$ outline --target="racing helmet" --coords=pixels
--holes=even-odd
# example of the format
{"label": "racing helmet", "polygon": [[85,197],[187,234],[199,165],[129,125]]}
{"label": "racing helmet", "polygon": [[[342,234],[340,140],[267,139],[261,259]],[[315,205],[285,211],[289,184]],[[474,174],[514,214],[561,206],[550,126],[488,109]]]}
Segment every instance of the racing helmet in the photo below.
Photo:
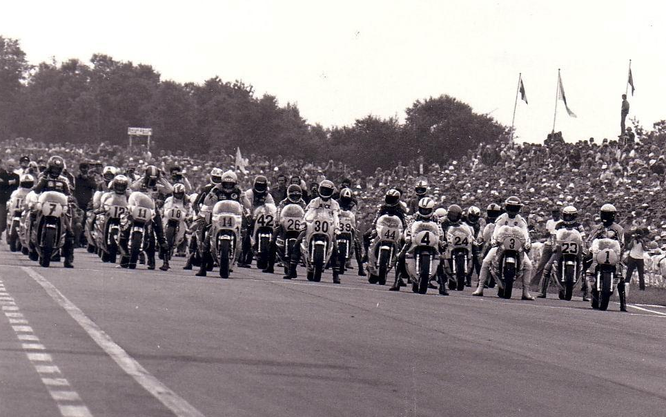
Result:
{"label": "racing helmet", "polygon": [[421,217],[425,218],[429,218],[433,215],[435,203],[434,200],[428,197],[423,197],[425,198],[420,199],[418,205],[418,213]]}
{"label": "racing helmet", "polygon": [[607,203],[602,206],[600,210],[600,219],[605,223],[610,224],[614,222],[615,220],[616,213],[617,211],[614,205]]}
{"label": "racing helmet", "polygon": [[496,203],[492,203],[487,206],[486,211],[487,217],[493,221],[497,218],[502,214],[502,210],[500,206]]}
{"label": "racing helmet", "polygon": [[578,216],[578,210],[573,206],[566,206],[562,211],[562,220],[567,224],[571,224],[575,222]]}
{"label": "racing helmet", "polygon": [[395,206],[399,204],[400,198],[401,195],[399,191],[395,189],[389,189],[386,194],[385,197],[385,204],[389,206]]}
{"label": "racing helmet", "polygon": [[427,194],[428,185],[427,181],[425,179],[421,179],[416,183],[415,187],[415,191],[417,196],[419,197],[423,197]]}
{"label": "racing helmet", "polygon": [[238,181],[237,176],[234,171],[229,170],[225,172],[224,172],[222,176],[221,177],[221,183],[222,187],[226,190],[231,190],[235,188],[237,184]]}
{"label": "racing helmet", "polygon": [[111,187],[114,192],[119,195],[125,194],[129,186],[129,178],[124,175],[117,175],[111,182]]}
{"label": "racing helmet", "polygon": [[301,200],[302,196],[302,191],[300,186],[295,184],[290,184],[287,190],[287,197],[290,202],[295,203],[296,203]]}
{"label": "racing helmet", "polygon": [[329,180],[324,180],[319,184],[318,189],[318,193],[320,197],[326,200],[327,199],[331,198],[334,192],[334,184]]}
{"label": "racing helmet", "polygon": [[210,178],[212,183],[215,184],[220,184],[222,181],[223,171],[219,168],[213,168],[210,173]]}
{"label": "racing helmet", "polygon": [[475,206],[470,206],[467,210],[467,219],[469,222],[474,224],[478,222],[481,216],[481,212],[479,208]]}
{"label": "racing helmet", "polygon": [[505,200],[505,209],[508,214],[512,216],[514,216],[518,214],[523,206],[520,199],[515,196],[511,196]]}
{"label": "racing helmet", "polygon": [[62,157],[56,156],[51,156],[47,162],[46,172],[53,178],[57,178],[61,175],[65,168],[65,163]]}
{"label": "racing helmet", "polygon": [[340,202],[344,204],[348,204],[352,201],[353,197],[353,194],[350,188],[343,188],[340,193]]}
{"label": "racing helmet", "polygon": [[158,168],[152,165],[150,165],[145,168],[144,173],[146,184],[151,187],[154,187],[157,183],[157,181],[159,177],[159,173],[160,173]]}
{"label": "racing helmet", "polygon": [[34,185],[35,180],[33,176],[29,174],[24,174],[20,176],[19,183],[19,187],[24,188],[32,188]]}
{"label": "racing helmet", "polygon": [[268,186],[268,182],[267,178],[263,175],[259,175],[255,177],[253,184],[253,191],[259,194],[263,194],[267,192]]}
{"label": "racing helmet", "polygon": [[434,215],[441,221],[447,218],[447,213],[448,215],[447,209],[443,208],[440,207],[435,210]]}
{"label": "racing helmet", "polygon": [[173,195],[174,199],[176,199],[180,200],[184,199],[186,190],[184,185],[180,183],[178,183],[173,186]]}
{"label": "racing helmet", "polygon": [[462,208],[458,205],[454,204],[450,206],[449,207],[447,211],[447,217],[450,222],[454,223],[458,223],[462,219],[462,215],[463,213]]}
{"label": "racing helmet", "polygon": [[114,179],[114,178],[118,173],[118,171],[116,167],[110,166],[105,166],[102,173],[104,179],[106,183],[107,183]]}

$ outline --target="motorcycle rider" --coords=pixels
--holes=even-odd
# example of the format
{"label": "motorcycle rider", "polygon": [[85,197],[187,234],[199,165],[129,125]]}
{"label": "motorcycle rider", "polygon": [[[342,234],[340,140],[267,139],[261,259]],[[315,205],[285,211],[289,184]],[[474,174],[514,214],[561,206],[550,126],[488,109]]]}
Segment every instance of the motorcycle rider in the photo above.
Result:
{"label": "motorcycle rider", "polygon": [[472,247],[472,267],[468,273],[466,280],[466,286],[471,288],[471,279],[474,271],[479,275],[481,266],[480,255],[481,248],[478,242],[482,231],[484,227],[483,221],[481,218],[481,212],[479,208],[475,206],[471,206],[466,210],[466,214],[463,218],[463,221],[472,228],[474,240]]}
{"label": "motorcycle rider", "polygon": [[[62,174],[66,166],[63,158],[56,156],[51,156],[47,162],[45,171],[43,172],[33,190],[37,194],[46,191],[55,191],[65,194],[69,199],[71,195],[69,180]],[[63,248],[64,261],[63,266],[66,268],[73,268],[74,252],[74,236],[72,226],[72,219],[69,211],[65,211],[64,215],[65,237]],[[37,212],[31,213],[31,221],[36,220]]]}
{"label": "motorcycle rider", "polygon": [[283,199],[278,205],[277,208],[273,234],[270,245],[270,250],[267,267],[261,272],[268,273],[274,273],[274,267],[277,250],[277,240],[280,239],[284,240],[285,232],[280,220],[281,213],[285,206],[292,204],[299,205],[305,211],[307,205],[302,197],[302,191],[300,185],[291,184],[287,189],[287,198]]}
{"label": "motorcycle rider", "polygon": [[[504,208],[506,212],[498,217],[495,222],[496,225],[491,240],[491,248],[483,259],[481,269],[479,276],[479,283],[477,288],[472,295],[477,296],[483,296],[484,285],[490,273],[490,268],[497,269],[498,265],[497,263],[501,257],[504,251],[501,247],[500,235],[499,233],[501,226],[510,226],[519,227],[523,233],[525,238],[525,242],[523,250],[526,252],[531,248],[531,243],[529,237],[527,222],[519,213],[523,205],[518,197],[514,196],[510,196],[505,202]],[[532,264],[528,256],[522,256],[521,258],[523,273],[523,286],[522,299],[530,301],[535,299],[529,292],[529,282],[532,270]]]}
{"label": "motorcycle rider", "polygon": [[397,216],[400,220],[402,224],[403,230],[405,230],[407,226],[406,221],[406,215],[404,207],[400,200],[401,194],[397,189],[393,188],[387,191],[384,199],[384,203],[380,205],[374,219],[369,228],[363,235],[363,242],[365,254],[363,260],[367,262],[367,254],[371,240],[376,237],[376,224],[378,219],[383,215]]}
{"label": "motorcycle rider", "polygon": [[97,191],[106,192],[111,191],[110,183],[115,177],[118,173],[117,168],[112,166],[105,166],[102,173],[102,181],[98,182]]}
{"label": "motorcycle rider", "polygon": [[[536,298],[546,298],[548,285],[549,287],[553,265],[557,265],[562,255],[562,248],[557,246],[555,239],[553,239],[552,253],[545,264],[543,276],[539,284],[540,291]],[[584,228],[577,222],[578,212],[574,206],[568,206],[561,210],[561,220],[556,223],[553,234],[555,237],[559,229],[577,230],[583,238],[585,234]],[[584,295],[583,297],[584,301],[588,301],[587,296],[587,287],[586,282],[584,279],[582,283]],[[582,265],[582,248],[580,248],[579,253],[581,265]],[[542,256],[546,256],[545,252]]]}
{"label": "motorcycle rider", "polygon": [[[600,218],[602,223],[593,228],[590,233],[587,243],[588,248],[592,246],[592,242],[596,239],[603,238],[618,240],[620,244],[621,252],[624,248],[624,228],[614,221],[617,211],[615,207],[611,204],[607,203],[600,208]],[[627,284],[622,277],[621,264],[618,264],[617,273],[619,280],[617,286],[620,303],[620,310],[626,313],[626,302]],[[595,276],[596,262],[591,253],[587,256],[586,265],[589,265],[586,272],[586,276],[588,281],[588,285],[591,289],[596,290],[596,281]],[[622,259],[622,253],[619,258]]]}
{"label": "motorcycle rider", "polygon": [[411,214],[415,214],[418,210],[418,205],[421,199],[427,196],[428,188],[428,183],[426,179],[423,178],[418,180],[416,184],[414,189],[415,193],[415,197],[409,199],[407,203],[408,213]]}
{"label": "motorcycle rider", "polygon": [[552,219],[549,219],[546,223],[546,228],[548,232],[548,237],[544,244],[541,257],[533,276],[531,280],[533,282],[538,282],[539,288],[543,288],[544,284],[542,279],[544,274],[545,266],[550,259],[553,253],[555,236],[556,232],[555,227],[561,219],[561,212],[559,206],[554,206],[551,211],[552,215]]}
{"label": "motorcycle rider", "polygon": [[[317,190],[318,196],[312,199],[306,208],[306,212],[304,218],[308,216],[310,212],[320,209],[325,209],[331,214],[334,223],[333,226],[336,234],[339,227],[339,214],[340,208],[338,202],[332,199],[335,188],[334,184],[329,180],[322,180]],[[297,278],[296,267],[301,258],[300,246],[302,241],[305,236],[306,230],[303,230],[296,240],[291,256],[288,274],[283,277],[287,279]],[[340,284],[338,264],[337,245],[332,242],[332,251],[330,263],[333,275],[333,283]]]}
{"label": "motorcycle rider", "polygon": [[[338,201],[341,210],[350,211],[355,215],[356,215],[358,204],[354,196],[352,191],[348,186],[340,191]],[[358,276],[367,276],[364,265],[360,242],[358,236],[358,230],[354,229],[352,232],[355,255],[358,266]]]}
{"label": "motorcycle rider", "polygon": [[[406,285],[403,278],[408,276],[405,257],[407,252],[412,248],[411,234],[409,228],[405,228],[405,241],[400,252],[397,257],[397,264],[394,285],[388,289],[391,291],[399,291],[400,287]],[[435,201],[428,197],[424,197],[419,201],[417,211],[414,215],[413,222],[434,222],[439,230],[439,238],[442,239],[443,233],[439,220],[434,214]],[[444,295],[448,295],[445,285],[440,285],[440,294]],[[444,246],[443,240],[440,240],[440,253]]]}
{"label": "motorcycle rider", "polygon": [[[164,177],[159,169],[154,166],[150,165],[145,168],[143,176],[131,184],[131,190],[144,193],[154,201],[156,210],[153,219],[153,230],[163,257],[168,247],[164,236],[164,232],[160,210],[164,200],[164,195],[174,192],[172,186]],[[129,239],[131,222],[127,221],[120,233],[119,245],[126,253]],[[146,252],[147,256],[147,268],[151,270],[155,269],[155,251],[153,246],[152,239],[149,239],[151,243]],[[130,258],[124,255],[121,259],[121,267],[127,267]]]}
{"label": "motorcycle rider", "polygon": [[451,227],[462,227],[467,231],[469,240],[474,246],[475,240],[474,229],[465,220],[463,210],[459,205],[453,204],[446,211],[446,216],[445,220],[440,222],[442,226],[443,238],[447,247],[444,255],[440,264],[440,270],[438,270],[440,289],[440,294],[445,295],[449,295],[446,291],[446,284],[452,274],[448,262],[450,255],[448,247],[449,242],[447,240],[447,230]]}
{"label": "motorcycle rider", "polygon": [[[233,171],[229,170],[222,174],[220,178],[220,183],[211,188],[206,195],[202,203],[202,207],[204,206],[212,208],[216,202],[226,200],[231,200],[239,202],[243,207],[245,212],[245,216],[249,215],[248,210],[251,205],[246,196],[238,186],[238,181],[237,176]],[[199,270],[195,276],[206,276],[209,265],[212,265],[213,258],[210,252],[210,243],[207,237],[210,226],[205,217],[200,214],[196,221],[197,238],[201,255],[201,262]]]}
{"label": "motorcycle rider", "polygon": [[[224,173],[220,168],[213,168],[209,174],[210,182],[202,187],[201,188],[196,197],[192,203],[192,209],[198,214],[205,198],[216,185],[221,184]],[[197,256],[198,246],[198,232],[197,228],[199,224],[196,220],[191,227],[191,236],[189,250],[189,256],[183,269],[187,270],[191,270]]]}
{"label": "motorcycle rider", "polygon": [[[252,217],[256,208],[269,204],[275,205],[275,202],[268,189],[268,179],[263,175],[257,175],[253,182],[253,187],[245,192],[245,197],[251,204],[249,208]],[[253,257],[251,240],[254,233],[256,219],[247,218],[246,232],[243,240],[243,244],[241,256],[238,266],[244,268],[249,268]]]}
{"label": "motorcycle rider", "polygon": [[[163,209],[165,213],[170,209],[177,206],[182,207],[183,211],[180,223],[180,228],[177,236],[174,237],[174,244],[178,242],[184,236],[186,227],[185,220],[189,217],[190,213],[191,207],[188,195],[186,193],[186,186],[182,183],[176,183],[173,187],[173,193],[165,201]],[[166,272],[170,267],[169,264],[170,250],[176,248],[168,248],[170,249],[163,254],[163,264],[159,269]],[[166,223],[162,226],[165,227]]]}

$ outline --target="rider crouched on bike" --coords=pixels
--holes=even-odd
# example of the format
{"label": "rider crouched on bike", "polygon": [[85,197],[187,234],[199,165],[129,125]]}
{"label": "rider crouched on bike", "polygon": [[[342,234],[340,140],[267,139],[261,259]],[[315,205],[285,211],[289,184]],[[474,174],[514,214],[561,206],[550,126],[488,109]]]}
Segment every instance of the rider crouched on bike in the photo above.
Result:
{"label": "rider crouched on bike", "polygon": [[[171,184],[162,176],[160,171],[157,167],[150,165],[145,168],[143,176],[131,184],[131,190],[140,192],[150,197],[155,204],[156,209],[152,221],[153,225],[152,228],[162,253],[163,254],[167,251],[167,245],[164,234],[161,215],[159,210],[164,200],[164,196],[173,192]],[[119,241],[119,245],[124,252],[128,253],[128,243],[130,235],[130,231],[131,221],[125,221],[121,231]],[[151,270],[155,269],[155,249],[151,239],[151,243],[146,251],[147,259],[147,268]],[[129,257],[123,255],[120,266],[124,268],[128,267]],[[128,215],[127,220],[131,220]]]}
{"label": "rider crouched on bike", "polygon": [[387,191],[384,199],[384,203],[380,205],[374,219],[368,229],[363,236],[363,243],[365,254],[362,260],[367,261],[367,254],[371,240],[376,237],[376,224],[378,220],[382,215],[397,216],[400,220],[402,224],[403,230],[405,230],[407,226],[406,221],[406,214],[404,206],[401,202],[401,192],[393,188]]}
{"label": "rider crouched on bike", "polygon": [[[58,156],[52,156],[47,162],[47,168],[40,176],[33,190],[37,194],[46,191],[54,191],[62,193],[68,197],[68,201],[72,198],[70,181],[62,174],[66,166],[64,160]],[[65,241],[63,247],[64,262],[63,264],[65,268],[73,268],[74,252],[74,236],[72,228],[72,218],[68,209],[64,214],[65,236]],[[37,213],[33,212],[31,215],[31,222],[36,219]]]}
{"label": "rider crouched on bike", "polygon": [[446,244],[446,248],[443,254],[440,264],[442,268],[439,272],[443,272],[445,276],[440,276],[440,293],[443,295],[449,295],[446,292],[446,284],[448,280],[452,279],[452,274],[451,267],[448,262],[451,257],[451,249],[450,245],[452,242],[447,242],[447,232],[449,228],[454,227],[462,228],[467,234],[466,240],[473,246],[476,245],[475,235],[475,230],[465,220],[462,209],[459,205],[453,204],[446,210],[446,219],[441,222],[443,234],[443,238]]}
{"label": "rider crouched on bike", "polygon": [[[184,239],[186,225],[185,221],[189,218],[191,210],[191,205],[189,197],[186,193],[186,186],[182,183],[177,183],[173,185],[173,191],[171,196],[167,197],[164,203],[163,209],[165,213],[172,208],[177,207],[182,207],[183,210],[181,224],[178,235],[174,238],[174,242]],[[167,271],[170,268],[169,261],[171,254],[171,250],[176,248],[168,248],[168,253],[163,253],[163,264],[159,269],[163,271]]]}
{"label": "rider crouched on bike", "polygon": [[[197,195],[192,204],[192,208],[196,214],[198,214],[205,199],[212,189],[217,185],[221,183],[224,172],[219,168],[213,168],[210,173],[210,182],[207,184],[201,187]],[[187,270],[191,270],[194,263],[197,257],[198,246],[198,224],[195,220],[191,228],[191,236],[189,248],[189,256],[183,269]]]}
{"label": "rider crouched on bike", "polygon": [[[600,215],[601,223],[591,230],[587,243],[588,248],[592,248],[592,244],[595,239],[611,239],[619,241],[621,250],[624,250],[624,228],[615,222],[616,208],[611,204],[604,204],[600,210]],[[586,258],[585,266],[590,265],[586,270],[586,275],[588,282],[588,287],[597,292],[595,274],[597,263],[591,252]],[[620,310],[626,313],[626,299],[627,285],[624,281],[621,268],[622,263],[618,263],[617,276],[619,279],[617,286],[620,303]],[[619,258],[622,259],[622,253]]]}
{"label": "rider crouched on bike", "polygon": [[[410,228],[405,227],[405,241],[400,252],[397,257],[397,264],[394,285],[388,290],[393,291],[399,291],[400,287],[406,285],[403,278],[408,276],[405,259],[406,255],[413,247],[411,237]],[[434,214],[435,208],[435,201],[428,197],[424,197],[419,201],[417,210],[413,219],[414,222],[434,222],[439,230],[439,237],[443,236],[443,234],[439,220]],[[441,240],[439,249],[441,253],[444,246],[444,242]],[[442,295],[448,295],[448,293],[444,287]]]}
{"label": "rider crouched on bike", "polygon": [[[229,170],[222,174],[220,183],[211,188],[204,199],[202,205],[212,209],[217,201],[231,200],[239,202],[242,206],[247,216],[247,211],[251,204],[238,186],[238,180],[236,175],[233,171]],[[205,216],[200,214],[197,218],[197,238],[201,255],[201,264],[196,276],[206,276],[208,265],[213,263],[213,258],[210,252],[210,242],[207,236],[210,226]]]}
{"label": "rider crouched on bike", "polygon": [[[307,206],[304,218],[308,217],[309,213],[318,209],[324,209],[328,211],[333,219],[335,233],[337,233],[339,226],[339,214],[340,208],[338,202],[332,199],[335,188],[334,184],[329,180],[324,180],[319,184],[318,191],[319,196],[311,200]],[[295,242],[290,261],[288,274],[283,278],[288,279],[297,278],[296,268],[301,258],[301,243],[305,236],[306,230],[302,230]],[[332,244],[332,251],[330,263],[332,270],[334,283],[340,284],[338,264],[337,246],[333,240]]]}
{"label": "rider crouched on bike", "polygon": [[[341,189],[338,199],[338,202],[342,211],[349,211],[356,215],[358,206],[358,202],[354,196],[352,190],[348,187]],[[366,276],[363,260],[363,254],[358,236],[359,234],[358,230],[354,229],[352,232],[355,255],[358,267],[358,276]]]}
{"label": "rider crouched on bike", "polygon": [[[554,225],[555,236],[558,230],[565,229],[572,230],[576,230],[580,233],[581,237],[585,237],[585,231],[582,225],[577,222],[578,212],[574,206],[566,206],[561,213],[561,219]],[[540,291],[536,298],[546,298],[548,286],[550,282],[553,265],[557,265],[562,255],[562,248],[555,244],[551,255],[545,265],[544,269],[544,273],[539,284],[540,286]],[[584,292],[583,299],[584,301],[588,301],[587,288],[586,282],[584,279],[582,283]],[[579,249],[579,261],[582,266],[582,248]],[[554,239],[552,243],[556,243]]]}
{"label": "rider crouched on bike", "polygon": [[292,183],[287,189],[287,198],[283,199],[277,206],[275,223],[274,224],[274,229],[270,245],[270,250],[267,267],[261,272],[268,273],[274,273],[275,258],[277,253],[277,242],[280,238],[284,243],[285,231],[281,223],[280,215],[285,206],[292,204],[295,204],[299,206],[305,211],[307,206],[306,202],[302,199],[302,191],[300,186]]}
{"label": "rider crouched on bike", "polygon": [[[245,192],[245,197],[251,204],[249,207],[251,217],[255,209],[268,204],[275,205],[274,197],[269,193],[268,186],[268,179],[263,175],[259,175],[254,178],[253,187]],[[254,219],[246,220],[246,232],[244,236],[241,257],[238,266],[244,268],[250,268],[250,264],[252,260],[252,246],[251,239],[255,228]]]}
{"label": "rider crouched on bike", "polygon": [[523,233],[525,240],[524,246],[520,261],[522,265],[523,287],[522,300],[532,300],[536,299],[529,293],[529,282],[533,268],[530,258],[524,253],[529,251],[531,247],[527,223],[523,217],[518,215],[523,205],[518,197],[512,196],[505,201],[505,213],[499,216],[495,222],[495,227],[491,241],[491,248],[483,260],[479,277],[479,283],[476,291],[472,295],[479,296],[483,296],[483,290],[491,268],[495,271],[499,268],[499,262],[504,252],[501,246],[502,242],[502,237],[499,232],[502,226],[509,226],[518,227]]}
{"label": "rider crouched on bike", "polygon": [[472,246],[472,267],[470,269],[466,278],[466,286],[471,288],[471,279],[474,271],[476,271],[477,275],[480,273],[481,261],[481,250],[480,243],[481,233],[484,229],[485,223],[481,216],[481,212],[479,208],[475,206],[470,206],[463,216],[463,222],[467,224],[473,230],[474,242]]}

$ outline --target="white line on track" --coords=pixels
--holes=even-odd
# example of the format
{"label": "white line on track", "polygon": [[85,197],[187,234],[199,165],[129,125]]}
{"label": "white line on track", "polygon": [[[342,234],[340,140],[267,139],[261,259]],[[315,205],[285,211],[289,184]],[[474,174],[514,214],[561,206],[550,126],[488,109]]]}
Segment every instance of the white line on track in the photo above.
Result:
{"label": "white line on track", "polygon": [[626,306],[643,311],[652,313],[657,315],[666,317],[666,313],[656,311],[644,308],[637,305],[633,305],[629,304]]}
{"label": "white line on track", "polygon": [[74,304],[61,293],[57,288],[41,275],[29,267],[22,267],[22,270],[37,282],[55,302],[59,304],[120,367],[124,371],[178,417],[204,417],[204,415],[151,374],[137,361],[128,354],[122,347],[117,344],[94,322],[89,318]]}
{"label": "white line on track", "polygon": [[[47,350],[45,346],[41,344],[39,339],[34,333],[32,328],[17,307],[12,311],[3,307],[4,313],[10,324],[23,324],[21,325],[11,325],[26,354],[27,358],[40,376],[42,382],[58,407],[60,412],[63,417],[92,417],[92,415],[76,391],[72,390],[68,380],[62,376],[60,369],[56,366],[52,365],[53,359],[50,354],[38,352]],[[67,387],[69,391],[61,391],[63,387]],[[0,284],[4,290],[4,284],[0,280]],[[15,305],[12,297],[10,302]],[[10,298],[8,295],[2,298]]]}

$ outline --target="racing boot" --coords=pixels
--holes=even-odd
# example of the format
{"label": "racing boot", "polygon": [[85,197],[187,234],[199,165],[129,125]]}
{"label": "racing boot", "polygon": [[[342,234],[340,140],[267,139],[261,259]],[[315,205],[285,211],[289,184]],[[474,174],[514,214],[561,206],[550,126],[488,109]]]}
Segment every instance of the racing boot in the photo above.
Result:
{"label": "racing boot", "polygon": [[293,262],[291,262],[290,261],[289,266],[287,273],[283,276],[283,279],[292,279],[297,278],[297,274],[296,270],[297,264]]}
{"label": "racing boot", "polygon": [[625,312],[627,312],[626,297],[627,297],[626,288],[628,285],[622,281],[617,286],[620,303],[620,311]]}
{"label": "racing boot", "polygon": [[474,296],[483,296],[484,289],[486,281],[485,277],[482,275],[484,275],[482,270],[481,273],[479,277],[479,281],[477,287],[477,289],[471,294]]}
{"label": "racing boot", "polygon": [[74,244],[73,237],[69,238],[66,238],[65,243],[63,247],[64,257],[65,258],[63,264],[64,268],[74,268],[73,264],[74,254]]}
{"label": "racing boot", "polygon": [[333,269],[332,273],[333,275],[333,283],[336,284],[340,284],[339,272],[336,267],[336,269]]}
{"label": "racing boot", "polygon": [[446,283],[446,279],[444,275],[443,274],[438,276],[439,290],[439,294],[443,296],[448,296],[449,294],[445,284]]}
{"label": "racing boot", "polygon": [[163,258],[163,264],[159,269],[163,271],[168,271],[170,267],[169,262],[168,256],[166,253]]}
{"label": "racing boot", "polygon": [[195,253],[191,253],[187,260],[185,266],[182,268],[185,270],[192,270],[192,264],[196,255]]}
{"label": "racing boot", "polygon": [[523,273],[522,281],[523,281],[522,297],[520,298],[523,300],[530,301],[534,301],[535,297],[530,294],[529,289],[531,274],[527,274]]}
{"label": "racing boot", "polygon": [[360,253],[359,254],[360,249],[357,248],[356,253],[356,258],[358,266],[358,273],[357,271],[358,276],[367,276],[365,269],[366,266]]}
{"label": "racing boot", "polygon": [[547,298],[547,291],[549,284],[549,279],[550,275],[543,273],[541,279],[539,283],[539,293],[536,298]]}
{"label": "racing boot", "polygon": [[207,251],[202,254],[199,270],[195,275],[198,276],[202,277],[206,277],[207,273],[210,255]]}
{"label": "racing boot", "polygon": [[147,269],[150,270],[154,270],[156,266],[155,258],[155,254],[154,252],[152,253],[147,254],[146,259]]}
{"label": "racing boot", "polygon": [[581,289],[583,293],[582,297],[583,301],[590,301],[589,294],[589,287],[585,274],[583,274],[582,283],[582,287]]}
{"label": "racing boot", "polygon": [[406,285],[403,279],[399,270],[401,268],[396,268],[395,279],[394,284],[389,289],[389,291],[399,291],[401,286],[402,287],[406,286]]}

